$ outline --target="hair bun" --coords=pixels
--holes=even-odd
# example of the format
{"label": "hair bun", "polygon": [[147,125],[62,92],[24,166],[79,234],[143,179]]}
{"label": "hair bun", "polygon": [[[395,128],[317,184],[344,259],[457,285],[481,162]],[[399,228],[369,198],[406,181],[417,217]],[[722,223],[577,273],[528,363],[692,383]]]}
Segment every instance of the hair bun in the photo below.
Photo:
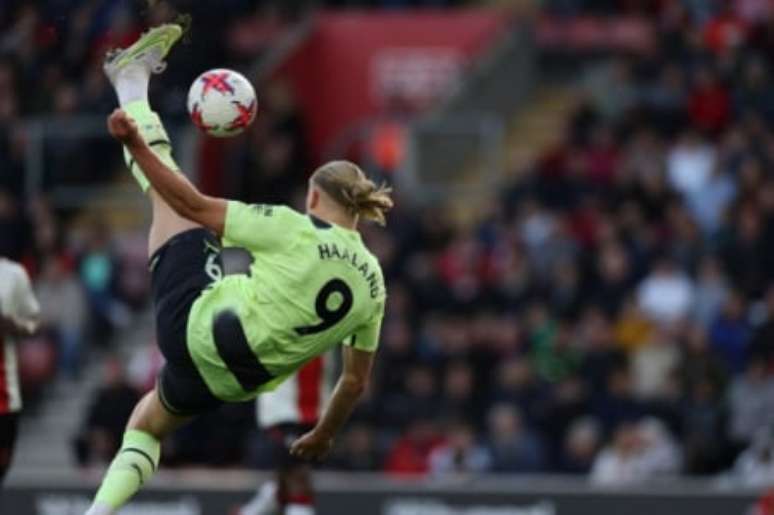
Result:
{"label": "hair bun", "polygon": [[390,196],[392,189],[384,184],[377,186],[374,182],[367,178],[361,169],[353,163],[346,161],[335,161],[320,167],[313,175],[311,179],[335,200],[341,204],[349,211],[354,214],[382,225],[386,224],[386,212],[393,207],[393,202]]}

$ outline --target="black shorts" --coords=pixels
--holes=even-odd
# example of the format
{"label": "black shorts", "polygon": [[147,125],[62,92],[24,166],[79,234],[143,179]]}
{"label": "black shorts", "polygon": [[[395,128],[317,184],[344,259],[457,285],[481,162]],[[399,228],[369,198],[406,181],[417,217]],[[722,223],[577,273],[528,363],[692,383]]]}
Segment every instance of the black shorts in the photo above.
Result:
{"label": "black shorts", "polygon": [[199,227],[176,235],[155,252],[150,261],[158,345],[166,361],[158,381],[158,390],[162,404],[172,413],[184,416],[196,415],[218,408],[223,402],[212,394],[197,369],[190,355],[187,344],[187,325],[190,312],[194,303],[204,290],[223,276],[220,244],[217,238],[208,230]]}

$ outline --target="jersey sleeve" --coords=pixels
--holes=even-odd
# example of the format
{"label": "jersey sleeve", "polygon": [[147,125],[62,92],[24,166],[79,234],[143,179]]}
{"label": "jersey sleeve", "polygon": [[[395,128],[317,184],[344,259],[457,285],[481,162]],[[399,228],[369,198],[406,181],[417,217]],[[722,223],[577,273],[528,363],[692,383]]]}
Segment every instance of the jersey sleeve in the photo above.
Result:
{"label": "jersey sleeve", "polygon": [[294,232],[301,229],[306,219],[303,215],[286,206],[263,204],[256,204],[250,205],[237,201],[228,201],[225,226],[223,237],[225,245],[245,247],[250,250],[262,250],[274,248],[290,240],[293,236]]}
{"label": "jersey sleeve", "polygon": [[23,268],[19,267],[14,275],[14,283],[8,299],[2,304],[3,314],[7,316],[30,331],[34,330],[37,326],[40,313],[40,307],[34,295],[30,281],[26,273]]}
{"label": "jersey sleeve", "polygon": [[356,330],[354,334],[344,342],[347,345],[359,350],[372,353],[377,351],[384,312],[384,302],[382,301],[378,305],[374,315],[369,321]]}

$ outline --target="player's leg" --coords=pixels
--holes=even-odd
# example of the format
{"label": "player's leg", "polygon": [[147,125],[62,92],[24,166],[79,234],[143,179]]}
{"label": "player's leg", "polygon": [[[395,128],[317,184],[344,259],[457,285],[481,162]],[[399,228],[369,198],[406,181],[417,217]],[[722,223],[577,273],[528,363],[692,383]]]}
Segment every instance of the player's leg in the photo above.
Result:
{"label": "player's leg", "polygon": [[126,503],[153,475],[158,467],[160,455],[160,442],[168,435],[189,421],[191,417],[176,415],[168,411],[160,401],[158,392],[155,388],[137,404],[128,422],[121,448],[111,464],[97,493],[93,505],[86,515],[112,515]]}
{"label": "player's leg", "polygon": [[151,286],[154,303],[158,346],[166,360],[155,389],[138,404],[130,419],[121,449],[109,469],[89,515],[110,515],[128,501],[153,474],[158,466],[161,440],[194,416],[215,409],[223,403],[213,395],[191,356],[187,328],[192,307],[202,292],[223,275],[218,241],[210,231],[199,229],[177,235],[153,256]]}
{"label": "player's leg", "polygon": [[311,472],[311,467],[307,464],[296,461],[280,468],[278,476],[279,490],[279,502],[283,509],[283,515],[315,515],[314,502],[314,495],[312,487]]}
{"label": "player's leg", "polygon": [[[118,97],[120,106],[137,122],[141,135],[156,154],[170,169],[180,171],[172,155],[172,146],[166,131],[158,115],[152,110],[148,100],[148,88],[151,75],[162,72],[166,65],[164,59],[183,33],[182,28],[174,23],[152,28],[130,47],[110,53],[105,62],[104,69],[114,88]],[[153,192],[147,179],[140,168],[125,149],[124,154],[127,165],[143,191],[150,195],[153,209],[153,216],[149,238],[149,254],[151,255],[172,236],[200,226],[178,215],[160,196]]]}
{"label": "player's leg", "polygon": [[18,415],[14,413],[0,415],[0,488],[2,486],[4,479],[10,467],[18,431]]}
{"label": "player's leg", "polygon": [[280,515],[279,510],[278,490],[277,481],[271,480],[264,483],[250,500],[245,504],[239,508],[233,511],[233,515]]}
{"label": "player's leg", "polygon": [[311,470],[308,464],[290,455],[288,445],[296,439],[295,434],[305,434],[306,428],[297,426],[280,425],[269,429],[267,433],[274,446],[274,457],[276,468],[276,474],[275,479],[264,483],[254,497],[246,504],[234,511],[234,515],[314,515],[314,493],[312,485]]}

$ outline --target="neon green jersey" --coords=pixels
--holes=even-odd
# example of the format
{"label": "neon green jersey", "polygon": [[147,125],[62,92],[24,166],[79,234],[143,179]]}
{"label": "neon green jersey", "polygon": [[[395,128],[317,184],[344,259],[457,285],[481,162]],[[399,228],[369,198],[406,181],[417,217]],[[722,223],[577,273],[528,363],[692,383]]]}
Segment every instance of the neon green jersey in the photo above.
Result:
{"label": "neon green jersey", "polygon": [[[190,354],[207,385],[216,396],[227,401],[246,400],[275,387],[310,359],[342,342],[368,352],[376,351],[386,295],[382,272],[377,260],[364,245],[358,232],[322,222],[283,206],[246,204],[233,201],[228,203],[223,241],[226,245],[244,247],[251,253],[253,261],[248,275],[231,275],[213,283],[195,302],[189,315],[187,340]],[[218,315],[229,310],[238,316],[251,351],[275,379],[253,391],[245,391],[218,352],[213,336],[213,322]]]}

